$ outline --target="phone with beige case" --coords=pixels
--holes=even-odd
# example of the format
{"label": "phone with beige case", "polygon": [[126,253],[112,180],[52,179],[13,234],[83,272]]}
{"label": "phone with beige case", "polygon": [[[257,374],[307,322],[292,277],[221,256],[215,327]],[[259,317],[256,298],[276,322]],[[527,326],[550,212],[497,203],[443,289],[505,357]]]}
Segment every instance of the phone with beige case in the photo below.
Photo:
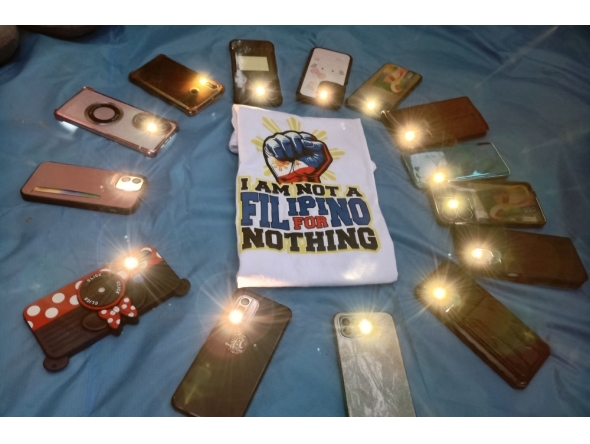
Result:
{"label": "phone with beige case", "polygon": [[75,125],[140,152],[148,157],[156,157],[160,150],[178,129],[178,124],[174,121],[163,118],[97,92],[89,87],[83,87],[78,93],[54,112],[56,119]]}
{"label": "phone with beige case", "polygon": [[400,416],[411,417],[416,416],[394,322],[390,314],[381,312],[371,313],[340,313],[335,316],[334,320],[347,406],[349,416]]}
{"label": "phone with beige case", "polygon": [[87,167],[50,162],[44,162],[39,166],[21,189],[21,195],[23,200],[121,214],[131,214],[136,210],[147,186],[147,178],[141,175],[124,173]]}

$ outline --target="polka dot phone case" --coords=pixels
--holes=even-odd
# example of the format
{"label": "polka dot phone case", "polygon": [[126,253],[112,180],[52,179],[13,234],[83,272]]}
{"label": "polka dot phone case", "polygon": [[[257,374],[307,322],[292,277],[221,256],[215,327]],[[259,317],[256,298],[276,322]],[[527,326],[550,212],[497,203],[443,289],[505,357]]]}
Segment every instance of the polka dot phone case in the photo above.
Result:
{"label": "polka dot phone case", "polygon": [[159,305],[173,296],[184,296],[190,289],[190,281],[181,279],[153,247],[145,246],[117,259],[103,267],[92,272],[28,305],[24,311],[24,318],[44,352],[46,357],[42,365],[49,371],[59,371],[67,366],[70,357],[87,348],[99,340],[111,334],[118,336],[125,324],[138,324],[140,316]]}

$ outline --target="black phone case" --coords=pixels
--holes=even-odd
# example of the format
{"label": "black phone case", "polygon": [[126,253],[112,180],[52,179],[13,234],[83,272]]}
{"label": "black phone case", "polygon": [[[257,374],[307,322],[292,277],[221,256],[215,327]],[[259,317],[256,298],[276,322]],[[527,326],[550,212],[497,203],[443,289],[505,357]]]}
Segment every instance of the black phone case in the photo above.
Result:
{"label": "black phone case", "polygon": [[222,96],[225,90],[224,86],[210,79],[206,80],[206,84],[201,85],[198,80],[202,78],[200,74],[179,63],[163,54],[160,54],[153,59],[129,74],[129,80],[149,93],[182,111],[189,116],[193,116]]}
{"label": "black phone case", "polygon": [[[278,68],[273,44],[269,41],[245,40],[236,39],[229,42],[229,47],[231,59],[233,90],[233,103],[255,106],[266,106],[277,107],[281,105],[283,101],[278,73]],[[237,66],[236,59],[236,54],[245,55],[260,55],[255,50],[257,45],[261,46],[262,44],[269,45],[270,52],[267,56],[269,67],[269,75],[263,73],[251,72],[246,76],[246,88],[240,87],[236,81]],[[272,92],[261,99],[248,91],[247,85],[258,81],[263,81]]]}
{"label": "black phone case", "polygon": [[[461,264],[471,273],[527,284],[536,284],[575,288],[580,286],[588,280],[588,276],[573,243],[571,238],[509,230],[505,230],[501,228],[466,225],[452,226],[452,235],[456,253]],[[473,257],[473,249],[480,249],[479,253],[481,257]]]}
{"label": "black phone case", "polygon": [[[414,292],[416,298],[421,302],[466,345],[512,387],[518,389],[524,389],[529,383],[550,354],[550,348],[542,339],[489,293],[475,282],[453,262],[445,261],[416,288]],[[433,287],[442,285],[455,290],[448,290],[450,300],[441,303],[431,296]]]}
{"label": "black phone case", "polygon": [[[523,228],[539,228],[546,224],[546,219],[539,202],[536,193],[530,184],[526,182],[522,182],[498,180],[478,180],[476,181],[450,181],[445,184],[430,186],[428,191],[430,204],[436,220],[439,225],[443,226],[447,226],[469,224]],[[472,198],[469,194],[465,199],[471,211],[471,218],[459,217],[458,211],[455,218],[445,216],[445,212],[441,198],[443,194],[441,190],[448,190],[449,194],[449,198],[457,195],[454,190],[458,187],[466,187],[471,189],[475,189],[480,185],[488,185],[490,184],[500,190],[505,187],[516,186],[521,186],[525,187],[534,199],[534,208],[540,219],[538,222],[528,222],[524,220],[518,221],[507,221],[495,220],[491,218],[485,221],[478,221],[476,218]]]}
{"label": "black phone case", "polygon": [[[381,116],[381,120],[390,133],[399,149],[403,151],[413,151],[437,147],[451,146],[460,142],[485,136],[489,128],[487,123],[481,114],[467,96],[394,110],[384,111]],[[417,137],[412,143],[404,141],[404,135],[407,130],[417,131]]]}
{"label": "black phone case", "polygon": [[246,290],[237,290],[234,301],[241,295],[247,295],[259,301],[258,310],[244,333],[248,337],[249,345],[242,354],[234,354],[227,349],[226,343],[230,338],[228,331],[226,316],[221,317],[206,340],[190,368],[172,397],[172,404],[178,411],[191,416],[243,416],[250,402],[285,329],[291,317],[291,310],[282,305]]}
{"label": "black phone case", "polygon": [[[60,371],[68,365],[69,358],[109,335],[119,336],[125,324],[137,324],[144,314],[174,296],[183,296],[190,291],[190,281],[181,279],[153,247],[143,247],[137,255],[140,261],[133,277],[131,271],[125,278],[116,276],[108,270],[109,265],[96,270],[28,305],[22,314],[46,356],[43,364],[47,371]],[[91,281],[95,277],[116,277],[125,283],[117,305],[107,308],[100,307],[88,308],[96,303],[81,303],[81,292],[87,279]],[[136,311],[130,316],[123,311],[130,307]]]}
{"label": "black phone case", "polygon": [[296,99],[301,102],[316,105],[316,106],[335,110],[339,109],[343,105],[346,90],[351,70],[353,59],[348,53],[341,53],[350,57],[350,59],[345,78],[344,85],[340,85],[336,83],[328,81],[319,82],[318,91],[325,89],[330,92],[330,100],[326,100],[325,102],[310,98],[300,93],[307,69],[311,62],[314,50],[317,48],[334,51],[328,48],[314,47],[310,52],[300,79],[296,94]]}

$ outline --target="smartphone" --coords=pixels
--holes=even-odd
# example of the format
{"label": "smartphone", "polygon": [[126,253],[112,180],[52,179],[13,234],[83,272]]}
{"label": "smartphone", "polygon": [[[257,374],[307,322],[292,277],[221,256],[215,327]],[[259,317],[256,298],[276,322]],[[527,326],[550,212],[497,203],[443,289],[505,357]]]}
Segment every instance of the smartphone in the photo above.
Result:
{"label": "smartphone", "polygon": [[75,125],[135,150],[149,157],[156,157],[160,149],[169,141],[171,137],[178,129],[178,125],[175,121],[169,120],[147,112],[97,92],[89,87],[83,87],[78,93],[54,112],[56,119]]}
{"label": "smartphone", "polygon": [[476,144],[457,145],[443,149],[438,149],[413,153],[402,152],[402,160],[414,185],[420,188],[427,188],[431,182],[440,183],[444,181],[453,181],[476,180],[502,178],[506,177],[510,174],[510,170],[493,144],[488,142],[484,142]]}
{"label": "smartphone", "polygon": [[346,106],[371,117],[379,120],[383,111],[388,110],[393,110],[419,85],[422,80],[422,75],[391,63],[386,63],[346,100]]}
{"label": "smartphone", "polygon": [[130,214],[136,211],[147,187],[147,178],[141,175],[125,173],[79,166],[50,162],[44,162],[39,166],[21,189],[21,195],[24,200],[105,212],[121,214]]}
{"label": "smartphone", "polygon": [[474,225],[457,225],[452,227],[452,235],[456,253],[461,264],[468,271],[476,274],[528,284],[552,285],[563,287],[577,288],[589,279],[571,238],[509,230],[496,227],[485,227]]}
{"label": "smartphone", "polygon": [[229,46],[231,57],[233,84],[233,100],[235,104],[242,104],[256,106],[267,106],[276,107],[281,105],[283,100],[278,74],[278,70],[275,55],[274,46],[270,41],[244,40],[237,39],[230,42]]}
{"label": "smartphone", "polygon": [[445,261],[419,285],[415,288],[415,297],[465,344],[513,388],[522,389],[526,387],[550,354],[550,348],[542,339],[488,292],[474,281],[453,262]]}
{"label": "smartphone", "polygon": [[381,120],[391,134],[398,148],[403,151],[415,151],[438,146],[442,147],[451,146],[460,142],[485,136],[489,128],[487,123],[467,96],[457,98],[394,110],[385,110],[381,116]]}
{"label": "smartphone", "polygon": [[239,289],[210,334],[172,397],[172,405],[182,413],[192,416],[243,416],[250,402],[286,327],[291,317],[291,309],[247,290]]}
{"label": "smartphone", "polygon": [[331,109],[338,109],[342,106],[352,64],[352,57],[347,54],[317,47],[312,49],[309,56],[304,70],[302,74],[296,95],[297,100],[314,105]]}
{"label": "smartphone", "polygon": [[223,85],[209,78],[194,71],[162,54],[160,54],[146,64],[129,74],[130,81],[152,94],[179,109],[189,116],[193,116],[216,100],[224,93],[225,89]]}
{"label": "smartphone", "polygon": [[24,310],[23,315],[25,320],[46,356],[43,365],[47,371],[60,371],[68,365],[70,357],[87,348],[99,340],[110,335],[119,336],[125,324],[137,324],[140,318],[147,312],[174,296],[183,296],[190,291],[190,282],[179,277],[154,247],[144,246],[126,254],[30,304]]}
{"label": "smartphone", "polygon": [[370,313],[338,313],[334,319],[338,349],[349,416],[416,416],[405,369],[398,338],[392,317],[388,313],[374,312]]}
{"label": "smartphone", "polygon": [[479,180],[477,181],[452,182],[443,183],[429,187],[430,198],[437,222],[442,225],[463,224],[498,225],[534,228],[544,226],[546,220],[534,190],[528,182],[490,181]]}

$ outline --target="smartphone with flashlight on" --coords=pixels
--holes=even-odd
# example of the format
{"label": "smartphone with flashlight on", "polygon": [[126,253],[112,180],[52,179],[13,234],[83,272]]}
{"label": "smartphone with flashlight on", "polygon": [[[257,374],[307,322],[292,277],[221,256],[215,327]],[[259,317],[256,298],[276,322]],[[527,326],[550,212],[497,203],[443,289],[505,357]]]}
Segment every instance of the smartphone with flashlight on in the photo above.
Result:
{"label": "smartphone with flashlight on", "polygon": [[474,274],[528,284],[550,285],[564,287],[577,288],[589,279],[571,238],[503,229],[498,227],[486,227],[474,225],[455,225],[451,230],[456,253],[461,264],[465,269]]}
{"label": "smartphone with flashlight on", "polygon": [[130,214],[136,211],[145,192],[148,183],[146,177],[139,175],[51,162],[44,162],[39,166],[21,189],[21,195],[24,200],[30,201],[120,214]]}
{"label": "smartphone with flashlight on", "polygon": [[467,224],[490,225],[501,225],[514,227],[531,228],[541,227],[545,224],[546,220],[534,190],[528,182],[493,181],[477,180],[478,181],[450,182],[438,184],[432,184],[429,188],[430,198],[437,222],[442,225]]}
{"label": "smartphone with flashlight on", "polygon": [[533,331],[488,292],[474,281],[457,265],[450,261],[446,261],[416,287],[414,293],[416,298],[466,345],[512,387],[518,389],[525,389],[550,354],[550,347]]}
{"label": "smartphone with flashlight on", "polygon": [[381,115],[381,120],[391,134],[397,147],[403,151],[415,151],[423,149],[427,149],[438,146],[443,147],[451,146],[460,142],[485,136],[489,128],[486,121],[467,96],[394,110],[393,109],[385,110]]}
{"label": "smartphone with flashlight on", "polygon": [[386,63],[346,100],[346,106],[375,119],[379,120],[383,111],[395,109],[420,83],[422,79],[422,75],[391,63]]}
{"label": "smartphone with flashlight on", "polygon": [[205,76],[194,71],[162,54],[161,54],[129,74],[130,81],[152,94],[179,109],[189,116],[193,116],[219,98],[225,91],[224,86]]}
{"label": "smartphone with flashlight on", "polygon": [[247,290],[240,289],[236,293],[232,301],[226,308],[172,397],[172,405],[179,411],[190,416],[243,416],[249,404],[291,317],[291,309]]}
{"label": "smartphone with flashlight on", "polygon": [[296,97],[301,102],[313,104],[317,106],[332,109],[338,109],[342,106],[352,64],[352,57],[347,54],[317,47],[312,49],[309,56],[298,87]]}
{"label": "smartphone with flashlight on", "polygon": [[233,83],[233,103],[257,106],[269,106],[273,107],[280,106],[283,100],[278,74],[278,69],[275,56],[274,45],[269,41],[247,40],[236,39],[231,41],[229,45],[231,60]]}
{"label": "smartphone with flashlight on", "polygon": [[54,114],[57,120],[72,124],[109,139],[141,153],[148,157],[156,157],[158,153],[178,129],[178,124],[174,121],[163,118],[97,92],[89,87],[83,87],[78,93],[59,108],[55,110]]}
{"label": "smartphone with flashlight on", "polygon": [[338,349],[348,412],[349,416],[416,416],[396,330],[391,314],[380,312],[370,313],[338,313],[334,319]]}
{"label": "smartphone with flashlight on", "polygon": [[510,170],[492,143],[484,142],[476,144],[457,145],[443,149],[437,149],[412,153],[402,152],[402,160],[414,185],[419,188],[427,188],[431,183],[439,184],[445,181],[459,181],[504,178],[510,174]]}

